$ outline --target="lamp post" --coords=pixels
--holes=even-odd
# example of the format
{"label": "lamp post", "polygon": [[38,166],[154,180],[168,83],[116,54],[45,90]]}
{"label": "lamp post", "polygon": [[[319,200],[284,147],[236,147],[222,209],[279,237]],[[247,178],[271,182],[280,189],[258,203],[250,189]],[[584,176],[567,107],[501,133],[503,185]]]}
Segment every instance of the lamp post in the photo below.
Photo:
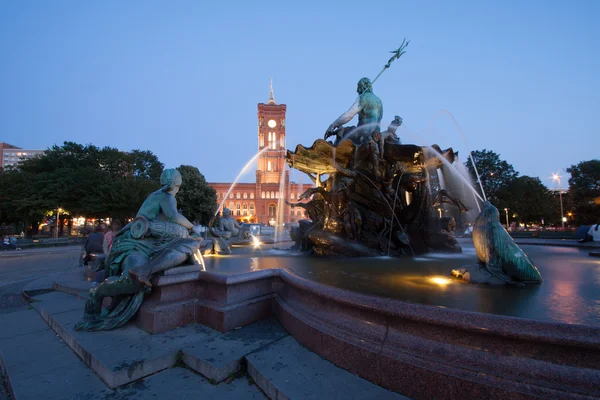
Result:
{"label": "lamp post", "polygon": [[556,174],[553,174],[552,177],[553,181],[557,181],[558,183],[558,188],[560,201],[561,213],[561,220],[562,228],[564,231],[564,226],[565,220],[563,210],[563,204],[561,187],[560,175]]}
{"label": "lamp post", "polygon": [[506,213],[506,226],[507,228],[505,229],[509,230],[509,221],[508,210],[509,210],[508,208],[504,208],[504,209]]}
{"label": "lamp post", "polygon": [[58,238],[59,224],[60,217],[60,213],[62,210],[61,208],[57,208],[57,214],[56,225],[55,234],[55,238]]}

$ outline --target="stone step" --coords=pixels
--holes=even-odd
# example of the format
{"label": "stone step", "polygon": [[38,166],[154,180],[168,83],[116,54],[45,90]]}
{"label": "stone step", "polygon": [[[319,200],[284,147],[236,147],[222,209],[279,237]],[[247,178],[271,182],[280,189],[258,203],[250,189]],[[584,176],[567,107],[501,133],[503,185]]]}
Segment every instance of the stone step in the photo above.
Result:
{"label": "stone step", "polygon": [[287,399],[407,399],[408,398],[378,386],[336,366],[304,348],[290,335],[265,347],[247,356],[248,373],[269,398],[278,400]]}
{"label": "stone step", "polygon": [[184,362],[189,367],[215,382],[220,382],[239,371],[245,356],[289,335],[273,317],[269,319],[262,320],[219,336],[208,339],[203,342],[196,343],[183,349]]}
{"label": "stone step", "polygon": [[[10,313],[10,326],[13,335],[8,338],[6,334],[0,341],[0,368],[7,381],[9,389],[16,400],[29,399],[72,399],[87,398],[92,392],[99,393],[107,393],[108,389],[96,375],[86,367],[82,361],[57,337],[56,333],[49,329],[38,313],[32,310]],[[0,321],[0,326],[6,326],[8,316],[1,316]]]}
{"label": "stone step", "polygon": [[92,332],[74,331],[74,325],[83,319],[83,301],[74,296],[58,292],[54,292],[34,297],[37,301],[34,305],[49,325],[72,350],[111,388],[115,388],[173,366],[178,360],[179,350],[197,342],[201,342],[222,334],[202,325],[194,324],[163,333],[151,335],[131,324],[110,331]]}
{"label": "stone step", "polygon": [[213,384],[203,377],[187,369],[175,367],[158,373],[131,384],[119,388],[109,395],[97,398],[105,400],[141,400],[172,399],[183,400],[190,399],[233,400],[266,400],[265,396],[255,384],[245,375],[229,383]]}

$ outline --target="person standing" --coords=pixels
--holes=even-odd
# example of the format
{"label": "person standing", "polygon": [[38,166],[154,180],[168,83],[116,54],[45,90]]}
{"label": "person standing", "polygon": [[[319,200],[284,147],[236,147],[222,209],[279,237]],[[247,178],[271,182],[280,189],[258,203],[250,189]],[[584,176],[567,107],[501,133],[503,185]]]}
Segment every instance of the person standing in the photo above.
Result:
{"label": "person standing", "polygon": [[102,225],[97,225],[94,232],[87,237],[85,242],[84,247],[86,254],[84,258],[84,264],[87,264],[91,259],[90,255],[93,253],[103,253],[103,249],[104,231]]}
{"label": "person standing", "polygon": [[107,255],[109,254],[111,247],[112,249],[113,240],[116,234],[120,231],[122,227],[121,222],[117,219],[113,219],[111,225],[111,229],[107,231],[104,235],[103,244],[103,252]]}

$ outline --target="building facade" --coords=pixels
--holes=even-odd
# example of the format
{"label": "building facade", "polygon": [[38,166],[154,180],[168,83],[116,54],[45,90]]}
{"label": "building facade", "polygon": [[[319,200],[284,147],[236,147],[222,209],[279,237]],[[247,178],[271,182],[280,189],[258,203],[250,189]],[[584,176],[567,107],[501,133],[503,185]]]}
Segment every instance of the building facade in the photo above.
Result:
{"label": "building facade", "polygon": [[293,222],[306,217],[304,209],[300,207],[290,207],[285,201],[298,202],[298,198],[303,191],[312,186],[294,182],[290,182],[290,173],[285,164],[286,146],[286,104],[276,104],[271,83],[269,102],[265,103],[259,103],[257,107],[258,137],[258,150],[261,154],[258,159],[255,183],[237,183],[229,193],[232,183],[208,183],[217,193],[217,201],[225,207],[230,209],[234,217],[239,221],[261,223],[272,225]]}
{"label": "building facade", "polygon": [[0,141],[0,167],[4,168],[8,166],[16,164],[23,159],[33,157],[44,152],[44,150],[33,150],[23,149],[19,147],[6,143]]}

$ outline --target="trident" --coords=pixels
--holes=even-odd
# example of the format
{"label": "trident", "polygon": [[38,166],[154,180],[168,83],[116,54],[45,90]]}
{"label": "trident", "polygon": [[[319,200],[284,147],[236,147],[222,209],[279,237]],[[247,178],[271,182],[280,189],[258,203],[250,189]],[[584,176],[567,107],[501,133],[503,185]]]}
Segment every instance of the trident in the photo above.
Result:
{"label": "trident", "polygon": [[398,49],[390,52],[391,53],[393,53],[393,56],[389,59],[387,63],[375,78],[371,81],[370,88],[371,88],[377,79],[381,76],[384,71],[390,67],[392,62],[398,59],[404,54],[405,54],[405,50],[408,45],[411,41],[406,41],[406,38],[404,38],[402,43]]}

